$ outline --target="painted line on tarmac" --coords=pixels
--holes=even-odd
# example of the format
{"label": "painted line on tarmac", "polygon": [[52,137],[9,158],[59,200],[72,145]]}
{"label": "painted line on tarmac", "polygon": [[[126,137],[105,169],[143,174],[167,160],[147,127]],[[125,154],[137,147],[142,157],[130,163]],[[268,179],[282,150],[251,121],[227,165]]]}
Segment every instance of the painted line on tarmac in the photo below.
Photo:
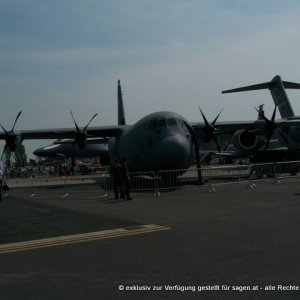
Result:
{"label": "painted line on tarmac", "polygon": [[32,250],[37,249],[52,247],[61,246],[71,244],[80,243],[98,240],[115,238],[135,235],[167,230],[172,229],[169,227],[152,224],[148,224],[150,225],[145,225],[129,227],[100,231],[80,234],[65,236],[36,240],[21,242],[0,245],[0,254]]}

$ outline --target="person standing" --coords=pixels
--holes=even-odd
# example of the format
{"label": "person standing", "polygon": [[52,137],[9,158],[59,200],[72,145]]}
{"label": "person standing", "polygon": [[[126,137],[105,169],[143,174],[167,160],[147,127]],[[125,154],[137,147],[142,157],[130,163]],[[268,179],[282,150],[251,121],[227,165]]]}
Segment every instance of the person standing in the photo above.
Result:
{"label": "person standing", "polygon": [[3,163],[1,159],[0,161],[0,201],[2,201],[2,193],[4,182],[4,178]]}
{"label": "person standing", "polygon": [[122,178],[123,188],[125,195],[123,195],[123,198],[124,200],[126,196],[127,201],[128,200],[133,200],[130,195],[131,184],[131,180],[128,167],[128,159],[126,158],[124,158],[122,162]]}
{"label": "person standing", "polygon": [[124,193],[122,187],[122,166],[119,164],[117,160],[113,160],[109,170],[109,172],[112,178],[113,183],[113,187],[115,195],[115,199],[119,199],[119,191],[121,195],[121,199]]}

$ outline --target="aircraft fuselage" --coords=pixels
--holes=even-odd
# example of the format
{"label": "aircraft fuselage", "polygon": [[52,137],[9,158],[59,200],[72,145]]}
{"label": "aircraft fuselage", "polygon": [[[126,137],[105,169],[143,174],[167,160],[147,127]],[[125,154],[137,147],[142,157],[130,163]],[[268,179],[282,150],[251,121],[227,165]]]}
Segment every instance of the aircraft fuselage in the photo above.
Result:
{"label": "aircraft fuselage", "polygon": [[193,143],[189,132],[185,124],[185,119],[177,113],[169,112],[157,112],[149,115],[143,118],[135,124],[124,130],[120,136],[110,139],[108,144],[110,159],[116,159],[120,161],[124,158],[128,158],[128,166],[131,171],[153,171],[177,169],[186,169],[190,167],[192,163]]}

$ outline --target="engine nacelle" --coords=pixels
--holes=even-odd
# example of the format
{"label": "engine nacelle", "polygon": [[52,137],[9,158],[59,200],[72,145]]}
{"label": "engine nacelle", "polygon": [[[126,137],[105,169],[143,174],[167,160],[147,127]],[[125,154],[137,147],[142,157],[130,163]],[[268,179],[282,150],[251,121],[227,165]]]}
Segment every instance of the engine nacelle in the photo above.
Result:
{"label": "engine nacelle", "polygon": [[9,133],[5,138],[6,143],[6,147],[8,148],[10,152],[15,152],[17,149],[20,144],[21,146],[22,141],[20,136],[13,133]]}
{"label": "engine nacelle", "polygon": [[292,141],[299,142],[300,142],[300,126],[290,126],[289,131],[288,129],[288,134],[291,138],[292,139],[294,140]]}
{"label": "engine nacelle", "polygon": [[263,145],[264,141],[258,136],[246,130],[237,130],[233,135],[232,142],[233,144],[236,148],[237,149],[241,151],[253,151],[257,150]]}

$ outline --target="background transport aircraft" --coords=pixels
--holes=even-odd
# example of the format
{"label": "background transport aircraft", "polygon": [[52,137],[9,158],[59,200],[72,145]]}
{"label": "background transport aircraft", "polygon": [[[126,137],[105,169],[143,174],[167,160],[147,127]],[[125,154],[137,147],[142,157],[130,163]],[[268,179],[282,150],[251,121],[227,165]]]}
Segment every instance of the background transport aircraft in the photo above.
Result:
{"label": "background transport aircraft", "polygon": [[[267,140],[263,148],[267,149],[271,138],[276,138],[280,141],[281,145],[292,151],[300,149],[300,123],[291,124],[278,128],[275,119],[275,111],[277,106],[282,119],[291,120],[300,120],[300,116],[295,116],[294,112],[288,97],[286,93],[285,89],[300,89],[300,84],[284,81],[283,82],[278,74],[269,82],[253,85],[238,88],[224,91],[221,93],[229,93],[249,91],[264,89],[269,89],[271,93],[275,106],[275,108],[271,119],[267,119],[262,111],[258,113],[261,119],[265,120],[266,124],[265,131],[263,135]],[[277,150],[274,146],[269,148],[273,150]],[[245,136],[246,141],[249,139],[246,133]],[[230,149],[234,149],[234,145],[231,145]]]}
{"label": "background transport aircraft", "polygon": [[[71,157],[75,158],[76,157],[101,157],[101,163],[109,163],[109,157],[107,143],[108,141],[104,139],[88,139],[86,142],[86,146],[82,149],[79,148],[75,142],[71,139],[60,139],[55,141],[51,144],[41,148],[34,150],[33,154],[40,157],[56,157],[60,156]],[[106,144],[102,143],[106,142]]]}
{"label": "background transport aircraft", "polygon": [[[269,160],[265,158],[268,158],[275,160],[285,156],[288,148],[282,145],[278,139],[271,139],[267,149],[265,149],[266,144],[262,144],[262,147],[255,151],[248,150],[244,149],[240,150],[236,148],[232,142],[232,137],[234,134],[234,132],[224,132],[223,134],[216,137],[219,152],[211,143],[204,145],[200,151],[201,159],[204,163],[210,163],[218,160],[229,163],[234,160],[251,161],[256,161],[262,159],[264,160],[262,161]],[[262,116],[264,113],[263,104],[258,107],[258,116],[257,120],[263,120]]]}
{"label": "background transport aircraft", "polygon": [[[88,138],[103,138],[108,139],[108,150],[110,159],[122,160],[125,156],[128,160],[128,166],[131,171],[144,171],[177,170],[189,168],[193,163],[193,152],[195,151],[197,167],[200,167],[199,150],[198,139],[204,142],[209,142],[218,134],[226,132],[233,132],[233,143],[236,148],[240,150],[252,152],[262,147],[267,139],[267,143],[278,128],[284,127],[284,130],[289,130],[292,124],[296,128],[300,128],[300,120],[295,120],[287,118],[275,121],[275,110],[270,120],[263,116],[260,120],[236,122],[216,122],[218,117],[211,123],[207,121],[203,113],[204,123],[190,123],[179,114],[172,112],[162,111],[150,114],[146,116],[133,125],[126,125],[124,109],[120,81],[118,83],[118,125],[114,126],[98,126],[89,127],[90,123],[96,115],[94,115],[90,121],[83,129],[79,128],[73,117],[75,128],[28,130],[14,131],[15,124],[20,115],[20,112],[16,119],[12,130],[8,131],[1,126],[3,130],[0,134],[0,138],[6,141],[5,148],[9,148],[12,152],[25,139],[72,139],[81,150],[86,147]],[[273,92],[278,96],[278,89]]]}

